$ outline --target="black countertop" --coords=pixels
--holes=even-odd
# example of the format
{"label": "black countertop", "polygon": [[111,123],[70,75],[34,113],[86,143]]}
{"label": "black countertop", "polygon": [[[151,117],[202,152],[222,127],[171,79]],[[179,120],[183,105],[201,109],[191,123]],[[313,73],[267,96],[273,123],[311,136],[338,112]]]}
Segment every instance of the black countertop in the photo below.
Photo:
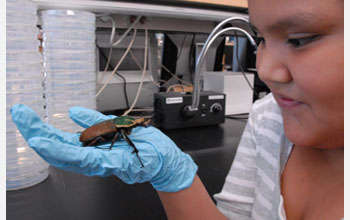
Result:
{"label": "black countertop", "polygon": [[[50,173],[48,179],[37,185],[29,188],[13,191],[6,192],[6,220],[105,220],[126,219],[130,220],[149,219],[155,220],[160,219],[166,219],[166,215],[156,192],[149,183],[129,185],[123,183],[116,177],[89,177],[82,175],[59,170],[50,166],[49,171]],[[216,126],[212,126],[164,131],[182,150],[190,154],[199,167],[198,174],[211,196],[216,193],[220,192],[227,174],[234,158],[235,152],[246,122],[242,120],[226,119],[226,123]]]}

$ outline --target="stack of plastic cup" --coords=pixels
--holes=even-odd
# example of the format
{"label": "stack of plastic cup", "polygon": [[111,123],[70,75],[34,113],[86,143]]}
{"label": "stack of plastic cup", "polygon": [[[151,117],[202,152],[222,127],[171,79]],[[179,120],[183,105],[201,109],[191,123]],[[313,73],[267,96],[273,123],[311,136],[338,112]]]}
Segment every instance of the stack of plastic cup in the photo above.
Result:
{"label": "stack of plastic cup", "polygon": [[79,106],[96,109],[96,55],[95,32],[95,14],[89,12],[72,10],[46,10],[41,12],[41,18],[43,38],[43,53],[45,77],[45,81],[44,85],[45,91],[46,108],[49,123],[63,131],[72,132],[82,131],[82,128],[74,123],[69,117],[68,112],[69,108],[73,106]]}
{"label": "stack of plastic cup", "polygon": [[42,83],[43,79],[42,62],[42,57],[39,51],[39,43],[38,36],[36,7],[30,0],[7,0],[6,9],[6,90],[6,160],[6,190],[14,190],[29,187],[39,183],[48,177],[48,164],[39,157],[28,145],[17,129],[11,118],[10,109],[15,104],[25,104],[31,107],[43,120],[45,113],[44,109],[43,88]]}

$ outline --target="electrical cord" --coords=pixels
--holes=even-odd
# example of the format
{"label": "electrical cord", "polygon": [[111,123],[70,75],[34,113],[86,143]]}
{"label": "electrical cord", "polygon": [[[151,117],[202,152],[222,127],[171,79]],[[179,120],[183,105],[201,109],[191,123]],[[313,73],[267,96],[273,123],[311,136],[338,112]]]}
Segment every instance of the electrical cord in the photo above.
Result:
{"label": "electrical cord", "polygon": [[[106,81],[99,91],[96,93],[96,97],[98,97],[102,92],[105,88],[112,78],[114,74],[117,70],[122,62],[123,61],[130,50],[130,49],[133,44],[136,37],[137,30],[138,29],[134,28],[134,33],[130,42],[127,48],[122,57],[117,64],[114,69],[111,73]],[[102,82],[102,79],[101,80]]]}
{"label": "electrical cord", "polygon": [[110,37],[110,45],[115,47],[116,46],[122,41],[135,26],[141,18],[144,15],[139,15],[133,22],[120,38],[116,41],[114,43],[113,41],[115,37],[116,26],[115,22],[113,18],[107,15],[103,14],[102,15],[98,15],[101,21],[106,22],[109,20],[112,22],[112,31]]}
{"label": "electrical cord", "polygon": [[113,43],[113,39],[115,34],[115,28],[116,30],[114,21],[112,18],[112,23],[114,28],[113,28],[111,37],[110,38],[110,44],[114,47],[118,45],[127,35],[131,30],[132,29],[133,29],[140,19],[141,19],[142,15],[139,15],[136,19],[124,33],[117,41]]}
{"label": "electrical cord", "polygon": [[141,19],[142,15],[138,16],[134,22],[131,25],[124,33],[116,42],[113,42],[115,35],[116,25],[112,17],[109,16],[105,14],[99,14],[101,15],[97,15],[100,19],[101,21],[106,22],[109,20],[111,20],[112,24],[112,29],[110,37],[110,45],[108,57],[106,65],[104,69],[104,72],[107,72],[108,67],[111,59],[113,48],[114,47],[118,45],[127,35],[131,30],[131,29],[135,27],[136,23]]}
{"label": "electrical cord", "polygon": [[[132,51],[133,50],[130,50],[130,54],[137,65],[138,66],[141,71],[143,68],[137,59]],[[146,74],[147,72],[147,78],[155,85],[159,88],[160,87],[159,83],[158,83],[153,80],[153,76],[152,78],[147,70]]]}
{"label": "electrical cord", "polygon": [[145,75],[146,75],[147,62],[148,46],[148,30],[145,24],[145,42],[144,59],[144,63],[142,76],[138,90],[133,102],[131,106],[123,115],[128,115],[132,110],[136,104],[136,103],[138,100],[143,84]]}
{"label": "electrical cord", "polygon": [[[126,87],[126,82],[127,84],[125,77],[123,77],[120,73],[116,71],[115,74],[120,77],[123,81],[123,84],[124,96],[127,107],[128,108],[129,108],[129,104],[127,92]],[[107,61],[107,58],[103,51],[102,52],[101,48],[98,47],[99,50],[101,55],[103,56],[106,61]],[[113,70],[114,68],[110,63],[108,67]]]}
{"label": "electrical cord", "polygon": [[239,45],[238,41],[239,41],[237,32],[235,30],[234,33],[236,40],[236,45],[234,45],[235,49],[235,53],[237,55],[235,56],[241,72],[245,79],[247,83],[253,92],[256,97],[258,97],[258,95],[256,91],[255,92],[254,88],[249,81],[246,75],[245,71],[244,71],[242,66],[240,60],[238,53],[238,49]]}
{"label": "electrical cord", "polygon": [[127,90],[126,85],[127,87],[127,83],[125,77],[124,77],[117,71],[114,73],[121,78],[122,78],[123,82],[124,97],[125,99],[127,108],[128,108],[130,107],[128,99]]}
{"label": "electrical cord", "polygon": [[[193,86],[192,85],[192,84],[188,82],[181,79],[173,73],[162,64],[161,67],[164,69],[175,78],[180,81],[184,83],[185,84]],[[170,80],[170,79],[166,81],[164,82],[166,82]]]}
{"label": "electrical cord", "polygon": [[224,117],[231,119],[246,121],[248,120],[249,114],[239,114],[237,115],[227,115]]}
{"label": "electrical cord", "polygon": [[[175,78],[180,81],[188,85],[191,85],[192,87],[192,84],[185,81],[176,76],[176,75],[169,70],[163,65],[162,64],[162,68],[163,68],[170,74]],[[132,51],[133,50],[130,50],[130,54],[137,65],[142,71],[143,67],[142,69],[141,65],[137,59]],[[158,88],[162,86],[159,85],[159,83],[155,82],[151,76],[150,78],[148,71],[147,74],[148,79],[150,79],[152,83],[158,87]],[[186,35],[183,40],[182,43],[182,44],[179,55],[180,55],[186,38],[188,36]],[[165,84],[168,81],[164,81]]]}
{"label": "electrical cord", "polygon": [[[117,70],[122,62],[125,58],[129,51],[132,53],[131,50],[131,46],[132,46],[136,36],[137,30],[135,26],[137,22],[141,19],[142,15],[138,16],[136,19],[128,29],[121,37],[120,39],[113,43],[113,41],[115,33],[115,23],[113,19],[109,16],[102,15],[101,18],[103,21],[110,20],[112,21],[112,32],[110,38],[110,43],[111,45],[108,58],[104,72],[106,72],[108,68],[112,53],[112,49],[117,45],[125,38],[132,28],[134,28],[134,33],[132,38],[129,44],[127,49],[118,63],[113,70],[105,84],[102,87],[97,93],[96,96],[97,97],[100,95],[107,85],[111,79],[114,73],[115,73],[119,76],[124,79],[124,94],[128,94],[126,92],[126,82],[125,78],[118,73],[117,74]],[[147,62],[148,42],[148,30],[146,26],[145,27],[145,45],[144,64],[142,76],[140,84],[137,93],[131,106],[130,108],[128,103],[127,101],[128,109],[123,115],[128,115],[133,109],[139,97],[143,84],[147,66]],[[135,56],[133,56],[133,57],[135,61],[137,60]],[[128,100],[127,97],[126,95],[126,100]]]}

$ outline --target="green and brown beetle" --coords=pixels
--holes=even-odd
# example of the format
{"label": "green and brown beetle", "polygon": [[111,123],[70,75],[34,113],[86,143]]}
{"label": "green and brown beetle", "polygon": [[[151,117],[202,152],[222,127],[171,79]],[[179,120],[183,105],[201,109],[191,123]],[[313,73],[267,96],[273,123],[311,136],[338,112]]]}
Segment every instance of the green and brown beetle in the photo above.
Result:
{"label": "green and brown beetle", "polygon": [[134,148],[133,154],[135,153],[140,162],[142,167],[144,166],[138,154],[138,150],[134,144],[129,138],[128,136],[131,132],[134,127],[141,126],[147,126],[151,119],[139,118],[134,118],[130,116],[120,116],[113,119],[103,121],[85,129],[80,136],[80,140],[83,144],[83,146],[96,146],[104,144],[108,142],[111,142],[109,149],[111,149],[118,138],[122,137],[128,144]]}

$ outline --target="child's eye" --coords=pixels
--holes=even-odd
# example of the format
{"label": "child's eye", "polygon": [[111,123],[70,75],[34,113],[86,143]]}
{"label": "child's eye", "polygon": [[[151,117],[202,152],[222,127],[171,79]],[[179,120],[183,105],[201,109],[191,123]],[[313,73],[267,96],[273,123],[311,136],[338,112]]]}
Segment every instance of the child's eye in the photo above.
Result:
{"label": "child's eye", "polygon": [[298,48],[302,47],[319,39],[320,36],[319,35],[315,35],[313,36],[298,38],[294,38],[288,39],[288,43],[292,45],[294,48]]}

